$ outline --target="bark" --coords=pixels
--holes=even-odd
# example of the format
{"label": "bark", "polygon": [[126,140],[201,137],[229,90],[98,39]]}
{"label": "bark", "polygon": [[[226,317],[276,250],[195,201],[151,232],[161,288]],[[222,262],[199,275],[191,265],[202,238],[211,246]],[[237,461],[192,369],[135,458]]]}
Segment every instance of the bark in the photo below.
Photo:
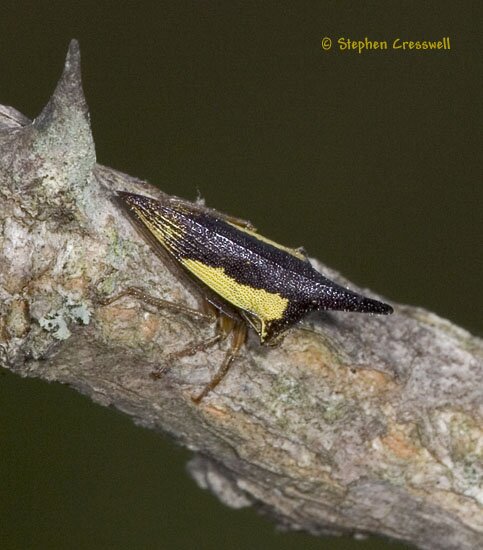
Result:
{"label": "bark", "polygon": [[[422,308],[397,305],[391,318],[342,313],[313,314],[306,322],[312,330],[293,329],[277,348],[262,347],[252,334],[242,354],[219,387],[197,406],[189,399],[201,389],[221,363],[227,343],[178,361],[165,376],[154,382],[149,375],[169,353],[213,334],[213,324],[195,321],[183,313],[159,311],[128,296],[105,307],[100,299],[133,284],[144,288],[150,294],[196,308],[196,296],[166,268],[111,201],[112,190],[121,189],[155,196],[161,192],[145,183],[97,164],[80,75],[80,58],[77,42],[71,43],[64,71],[50,102],[32,123],[11,107],[0,107],[0,364],[20,374],[69,384],[99,403],[116,406],[142,425],[172,434],[177,441],[196,452],[189,469],[199,484],[212,490],[229,506],[259,505],[280,524],[316,534],[377,534],[404,540],[422,548],[464,549],[483,547],[482,426],[483,341]],[[338,281],[346,281],[318,261],[315,267]]]}

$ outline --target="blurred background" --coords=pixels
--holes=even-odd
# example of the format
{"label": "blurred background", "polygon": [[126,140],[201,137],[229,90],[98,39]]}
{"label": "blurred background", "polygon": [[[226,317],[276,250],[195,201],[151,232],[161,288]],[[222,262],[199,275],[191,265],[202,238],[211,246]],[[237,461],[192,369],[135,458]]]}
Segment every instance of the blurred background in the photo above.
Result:
{"label": "blurred background", "polygon": [[[287,245],[300,246],[357,284],[384,295],[388,301],[423,306],[481,336],[483,329],[482,250],[481,111],[479,62],[477,2],[308,2],[278,3],[192,1],[124,2],[29,2],[2,0],[0,7],[0,103],[11,105],[33,119],[40,111],[57,84],[70,38],[80,39],[84,83],[99,162],[155,183],[168,193],[195,200],[198,190],[209,206],[252,221],[264,235]],[[137,427],[119,413],[95,405],[68,388],[20,378],[3,371],[0,380],[0,546],[5,549],[29,548],[296,549],[402,549],[406,546],[381,540],[317,539],[305,534],[276,532],[274,525],[251,509],[231,511],[192,483],[184,469],[190,454],[167,439]],[[449,35],[452,50],[343,52],[335,48],[338,37],[357,39],[435,40]],[[324,52],[320,39],[332,37],[333,49]]]}

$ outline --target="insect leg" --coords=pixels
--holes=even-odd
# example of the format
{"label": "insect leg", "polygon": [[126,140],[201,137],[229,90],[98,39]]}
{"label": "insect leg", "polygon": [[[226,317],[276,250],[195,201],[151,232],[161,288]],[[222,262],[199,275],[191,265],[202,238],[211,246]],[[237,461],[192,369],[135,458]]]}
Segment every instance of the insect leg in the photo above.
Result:
{"label": "insect leg", "polygon": [[[168,355],[165,360],[167,364],[175,360],[188,356],[195,355],[197,352],[206,350],[225,338],[225,336],[220,331],[217,334],[209,338],[198,343],[192,344],[185,348],[177,352],[174,352]],[[168,364],[153,370],[150,374],[153,379],[159,379],[171,369],[172,365]]]}
{"label": "insect leg", "polygon": [[[165,359],[168,363],[186,356],[190,356],[207,349],[226,338],[231,333],[232,339],[231,347],[227,353],[221,366],[215,375],[198,396],[192,397],[193,401],[197,404],[212,390],[219,384],[227,373],[232,363],[246,339],[247,331],[246,324],[223,313],[219,313],[217,332],[214,336],[200,342],[191,345],[177,352],[171,354]],[[136,287],[127,287],[118,293],[98,301],[103,305],[109,305],[125,296],[132,296],[144,302],[159,308],[165,308],[184,313],[201,320],[214,321],[214,314],[218,309],[205,299],[202,304],[203,312],[195,309],[148,295],[143,289]],[[160,378],[172,367],[168,365],[152,371],[151,376],[156,379]]]}
{"label": "insect leg", "polygon": [[[159,379],[171,369],[171,364],[174,360],[189,356],[195,355],[197,352],[206,350],[214,345],[218,342],[223,341],[233,329],[235,321],[229,317],[218,312],[217,325],[217,333],[213,336],[200,342],[192,344],[179,351],[169,354],[165,360],[168,364],[151,372],[151,376],[156,379]],[[206,311],[217,312],[217,311],[212,304],[205,300],[202,303],[203,310]]]}
{"label": "insect leg", "polygon": [[193,308],[158,298],[152,296],[148,294],[141,288],[131,286],[126,288],[110,297],[99,300],[102,306],[109,305],[125,296],[133,296],[141,301],[161,309],[166,308],[174,311],[181,312],[196,318],[209,321],[213,321],[215,317],[207,312],[206,313]]}
{"label": "insect leg", "polygon": [[222,364],[216,373],[210,381],[204,388],[199,395],[191,397],[194,403],[199,404],[203,398],[217,386],[223,379],[227,373],[233,361],[238,354],[240,349],[246,340],[247,331],[247,327],[245,323],[242,323],[231,320],[234,323],[231,329],[232,337],[232,344],[226,355]]}
{"label": "insect leg", "polygon": [[247,229],[248,229],[255,232],[257,230],[256,229],[250,221],[224,214],[223,214],[219,217],[221,217],[226,221],[234,225],[236,225],[242,228]]}
{"label": "insect leg", "polygon": [[207,213],[216,217],[221,218],[230,223],[238,226],[252,231],[256,231],[256,229],[250,221],[246,220],[220,212],[216,210],[206,206],[200,203],[193,203],[177,197],[173,199],[171,196],[170,201],[175,202],[182,205],[187,205],[190,210]]}

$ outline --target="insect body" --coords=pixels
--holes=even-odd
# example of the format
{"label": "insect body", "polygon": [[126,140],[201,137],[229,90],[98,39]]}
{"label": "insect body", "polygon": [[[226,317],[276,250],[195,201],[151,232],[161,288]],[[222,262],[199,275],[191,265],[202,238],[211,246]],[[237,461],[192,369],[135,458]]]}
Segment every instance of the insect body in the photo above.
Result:
{"label": "insect body", "polygon": [[[337,310],[368,313],[387,314],[392,313],[391,306],[349,290],[333,282],[314,269],[301,250],[287,248],[265,238],[258,234],[248,225],[201,206],[169,197],[156,200],[145,196],[118,191],[117,199],[135,224],[148,239],[158,252],[174,261],[202,292],[203,297],[225,317],[231,318],[236,332],[230,358],[225,359],[224,374],[244,340],[247,324],[255,329],[262,344],[272,342],[287,329],[296,323],[307,313],[314,310]],[[219,382],[218,378],[215,384],[211,383],[195,401],[198,401]]]}

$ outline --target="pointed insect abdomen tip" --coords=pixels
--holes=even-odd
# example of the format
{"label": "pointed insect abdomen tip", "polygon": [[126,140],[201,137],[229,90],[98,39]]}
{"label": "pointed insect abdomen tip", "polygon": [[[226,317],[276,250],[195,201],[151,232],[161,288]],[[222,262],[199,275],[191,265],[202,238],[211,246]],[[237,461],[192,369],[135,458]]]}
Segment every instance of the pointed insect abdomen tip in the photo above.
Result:
{"label": "pointed insect abdomen tip", "polygon": [[346,300],[344,309],[347,311],[351,311],[363,313],[386,315],[393,314],[393,308],[388,304],[374,299],[359,295],[350,293],[351,294],[345,296]]}
{"label": "pointed insect abdomen tip", "polygon": [[388,304],[374,300],[368,300],[367,307],[367,312],[377,314],[388,315],[394,312],[393,307]]}

